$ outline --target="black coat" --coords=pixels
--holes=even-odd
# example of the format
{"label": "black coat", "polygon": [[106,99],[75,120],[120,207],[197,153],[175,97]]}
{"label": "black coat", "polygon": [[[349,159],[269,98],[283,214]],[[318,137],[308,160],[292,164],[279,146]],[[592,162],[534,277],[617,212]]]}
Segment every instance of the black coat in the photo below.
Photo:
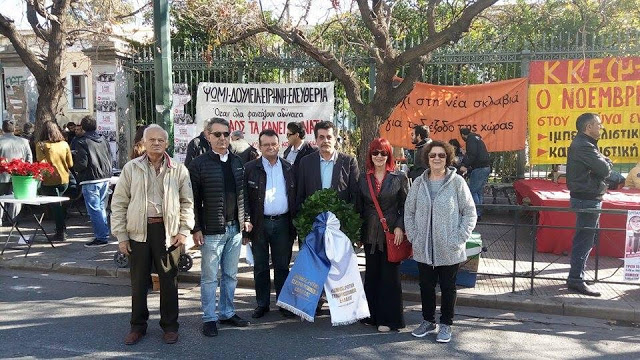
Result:
{"label": "black coat", "polygon": [[[244,235],[252,240],[256,240],[256,236],[262,232],[264,221],[264,203],[267,178],[262,161],[262,156],[245,164],[245,186],[247,190],[247,198],[248,198],[246,211],[250,216],[253,227],[252,231]],[[287,200],[289,209],[290,219],[294,219],[295,211],[296,186],[293,171],[293,166],[285,160],[281,158],[280,160],[285,181]],[[292,222],[290,222],[289,231],[292,241],[296,236],[296,232]]]}
{"label": "black coat", "polygon": [[[358,179],[360,174],[356,160],[352,157],[343,153],[338,153],[336,161],[333,168],[332,179],[330,187],[338,192],[338,197],[348,203],[355,203],[355,198],[358,187]],[[303,158],[298,169],[297,184],[296,208],[298,211],[306,198],[322,188],[322,182],[320,170],[320,152],[317,151],[308,155]]]}
{"label": "black coat", "polygon": [[206,153],[211,150],[210,144],[203,132],[201,132],[200,135],[191,140],[187,147],[186,159],[185,157],[184,165],[188,168],[190,163],[197,157],[201,155]]}
{"label": "black coat", "polygon": [[113,166],[111,153],[109,145],[105,138],[93,131],[87,132],[82,136],[74,138],[75,149],[73,153],[73,162],[74,164],[72,169],[75,174],[76,181],[79,183],[86,181],[99,180],[107,180],[111,178]]}
{"label": "black coat", "polygon": [[607,186],[604,180],[608,177],[611,170],[611,165],[603,155],[599,151],[596,140],[583,133],[579,133],[573,140],[568,150],[566,175],[567,181],[567,186],[570,192],[570,196],[577,199],[590,200],[602,199],[603,194],[606,192]]}
{"label": "black coat", "polygon": [[[409,190],[408,179],[404,172],[395,171],[387,174],[382,184],[380,191],[377,196],[380,207],[387,222],[388,227],[391,233],[397,227],[401,228],[404,232],[404,205]],[[360,213],[363,220],[363,224],[361,234],[361,242],[372,245],[371,250],[372,254],[377,249],[384,252],[386,248],[384,231],[370,193],[366,178],[367,175],[363,173],[360,177],[358,184],[358,194],[356,204],[356,209]],[[375,181],[372,174],[370,174],[371,184],[375,192]]]}
{"label": "black coat", "polygon": [[[306,156],[314,152],[318,151],[317,147],[312,145],[308,142],[305,141],[298,153],[294,161],[293,166],[294,174],[297,174],[297,170],[302,159]],[[286,159],[290,152],[292,148],[291,144],[285,150],[283,156]]]}
{"label": "black coat", "polygon": [[465,140],[466,144],[466,156],[463,160],[463,166],[471,169],[478,168],[489,167],[491,163],[488,151],[485,144],[480,136],[474,133],[469,133]]}
{"label": "black coat", "polygon": [[[193,191],[194,203],[195,224],[192,234],[200,230],[205,235],[225,234],[225,191],[223,170],[219,155],[211,151],[192,160],[189,166],[190,177]],[[239,157],[229,152],[228,161],[230,161],[236,185],[238,219],[241,230],[245,221],[251,221],[245,212],[246,202],[244,184],[244,168]]]}

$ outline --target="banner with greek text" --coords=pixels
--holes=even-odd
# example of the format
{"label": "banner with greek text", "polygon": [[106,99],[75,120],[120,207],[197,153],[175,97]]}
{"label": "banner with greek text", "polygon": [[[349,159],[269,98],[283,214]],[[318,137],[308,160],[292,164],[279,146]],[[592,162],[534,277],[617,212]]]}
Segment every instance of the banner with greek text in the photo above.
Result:
{"label": "banner with greek text", "polygon": [[635,163],[639,155],[638,149],[640,134],[640,57],[534,61],[530,63],[529,90],[529,128],[530,162],[534,164],[566,164],[567,149],[576,133],[576,120],[579,115],[588,112],[599,113],[604,126],[598,145],[601,152],[615,163]]}
{"label": "banner with greek text", "polygon": [[272,129],[278,133],[282,149],[289,145],[286,135],[286,124],[292,121],[304,122],[307,135],[305,139],[314,142],[313,128],[317,122],[325,120],[332,121],[334,110],[334,82],[321,82],[319,83],[257,84],[199,83],[196,101],[196,125],[199,132],[205,120],[214,117],[224,118],[230,122],[230,131],[240,130],[244,131],[246,140],[251,144],[257,147],[259,133],[266,129]]}
{"label": "banner with greek text", "polygon": [[478,85],[460,86],[441,86],[424,83],[416,83],[414,89],[395,109],[387,121],[380,126],[380,136],[389,140],[393,146],[408,148],[415,147],[411,143],[411,128],[420,125],[428,125],[430,129],[430,138],[445,141],[455,138],[464,144],[459,133],[460,128],[467,127],[481,136],[490,152],[520,150],[525,148],[527,110],[526,106],[527,78],[515,79]]}
{"label": "banner with greek text", "polygon": [[640,282],[640,210],[629,210],[627,214],[626,229],[626,233],[624,267],[624,280],[627,281]]}

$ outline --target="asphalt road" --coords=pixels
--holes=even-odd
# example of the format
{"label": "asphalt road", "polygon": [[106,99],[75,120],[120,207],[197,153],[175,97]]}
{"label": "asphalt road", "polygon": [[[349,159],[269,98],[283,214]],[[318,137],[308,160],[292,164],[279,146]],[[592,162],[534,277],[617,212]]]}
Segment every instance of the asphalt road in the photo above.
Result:
{"label": "asphalt road", "polygon": [[[439,358],[514,358],[522,359],[559,358],[575,359],[601,357],[627,359],[640,359],[640,330],[629,325],[614,324],[601,320],[471,308],[458,308],[452,343],[438,345],[432,336],[416,340],[409,333],[421,319],[419,304],[405,302],[405,320],[409,326],[398,333],[377,333],[374,328],[358,324],[340,327],[331,327],[328,311],[313,323],[284,318],[275,310],[245,329],[222,327],[218,338],[207,338],[200,334],[201,315],[198,286],[180,286],[180,341],[173,346],[162,343],[158,309],[159,293],[151,294],[149,300],[151,315],[147,336],[136,346],[125,346],[122,342],[128,328],[130,299],[128,281],[123,279],[47,274],[0,269],[0,358],[60,358],[221,359],[294,359],[299,358],[350,359]],[[254,306],[253,290],[237,289],[236,304],[239,315],[248,319]]]}

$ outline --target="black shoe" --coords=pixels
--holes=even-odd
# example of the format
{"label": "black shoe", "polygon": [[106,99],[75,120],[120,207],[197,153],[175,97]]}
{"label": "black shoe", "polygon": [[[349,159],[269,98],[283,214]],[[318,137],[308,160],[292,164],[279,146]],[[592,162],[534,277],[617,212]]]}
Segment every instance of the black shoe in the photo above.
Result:
{"label": "black shoe", "polygon": [[259,307],[256,307],[251,316],[253,318],[259,318],[263,317],[266,313],[270,311],[269,307],[257,306]]}
{"label": "black shoe", "polygon": [[370,326],[374,326],[375,324],[372,320],[371,318],[367,318],[359,320],[360,323],[364,325]]}
{"label": "black shoe", "polygon": [[216,323],[216,321],[211,321],[203,323],[202,329],[202,333],[206,336],[209,337],[213,337],[218,336],[218,331]]}
{"label": "black shoe", "polygon": [[589,296],[600,297],[601,293],[592,289],[587,285],[583,283],[567,283],[568,289]]}
{"label": "black shoe", "polygon": [[249,325],[249,321],[245,320],[241,318],[236,314],[234,314],[231,318],[222,320],[220,320],[221,325],[222,324],[227,324],[232,325],[238,327],[245,327]]}
{"label": "black shoe", "polygon": [[103,247],[108,245],[108,242],[106,241],[99,241],[98,239],[94,239],[94,240],[88,243],[85,243],[84,246],[87,247],[91,248],[92,247]]}
{"label": "black shoe", "polygon": [[67,237],[66,233],[62,232],[61,233],[57,233],[53,236],[52,241],[61,242],[66,240],[67,238]]}
{"label": "black shoe", "polygon": [[279,309],[279,310],[282,316],[286,318],[294,318],[296,315],[292,312],[286,309],[282,308]]}

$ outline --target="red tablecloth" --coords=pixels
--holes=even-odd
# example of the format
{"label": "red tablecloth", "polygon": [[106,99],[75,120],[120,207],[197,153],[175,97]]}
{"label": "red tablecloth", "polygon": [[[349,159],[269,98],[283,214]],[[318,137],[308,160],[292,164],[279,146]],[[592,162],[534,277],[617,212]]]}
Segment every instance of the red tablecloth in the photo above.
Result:
{"label": "red tablecloth", "polygon": [[[536,206],[569,207],[569,192],[565,184],[558,184],[549,180],[537,179],[529,179],[527,180],[519,180],[514,183],[514,188],[519,204],[524,197],[529,198],[531,205]],[[537,228],[537,251],[541,252],[559,254],[570,251],[575,230],[568,229]],[[640,210],[640,190],[614,190],[604,194],[602,208],[607,209]],[[624,257],[625,235],[624,231],[600,231],[600,249],[599,254],[603,256]],[[538,225],[565,226],[575,226],[575,213],[569,212],[540,211]],[[600,228],[625,229],[626,215],[603,214],[600,218]]]}

